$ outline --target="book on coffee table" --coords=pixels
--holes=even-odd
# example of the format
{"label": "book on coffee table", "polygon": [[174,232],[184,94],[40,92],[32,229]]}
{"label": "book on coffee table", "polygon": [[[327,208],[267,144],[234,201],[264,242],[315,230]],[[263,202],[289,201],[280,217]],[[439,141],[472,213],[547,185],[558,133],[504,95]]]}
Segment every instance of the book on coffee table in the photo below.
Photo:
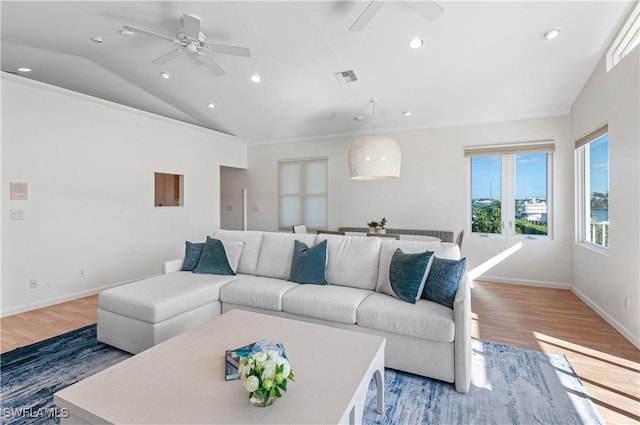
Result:
{"label": "book on coffee table", "polygon": [[242,361],[242,357],[247,357],[253,353],[267,349],[272,349],[279,352],[282,357],[287,358],[283,343],[275,343],[275,344],[265,340],[261,340],[239,348],[231,350],[225,350],[225,381],[239,379],[238,369]]}

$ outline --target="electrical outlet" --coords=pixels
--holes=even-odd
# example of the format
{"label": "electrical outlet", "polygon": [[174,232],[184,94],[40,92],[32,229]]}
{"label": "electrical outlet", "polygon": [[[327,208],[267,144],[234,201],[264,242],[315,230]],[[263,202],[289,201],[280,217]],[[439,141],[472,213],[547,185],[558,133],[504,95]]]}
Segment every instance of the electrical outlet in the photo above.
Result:
{"label": "electrical outlet", "polygon": [[36,289],[38,287],[38,283],[37,279],[32,279],[29,281],[30,289]]}
{"label": "electrical outlet", "polygon": [[85,269],[81,268],[80,270],[79,268],[79,272],[78,274],[80,278],[85,277],[86,273]]}

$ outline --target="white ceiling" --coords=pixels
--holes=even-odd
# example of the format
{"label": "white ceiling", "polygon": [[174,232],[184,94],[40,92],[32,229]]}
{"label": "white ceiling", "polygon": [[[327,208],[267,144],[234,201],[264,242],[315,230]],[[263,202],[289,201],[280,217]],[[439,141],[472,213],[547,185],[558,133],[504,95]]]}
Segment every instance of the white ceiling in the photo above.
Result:
{"label": "white ceiling", "polygon": [[[438,2],[446,12],[433,22],[426,21],[403,1],[388,1],[361,33],[347,30],[368,4],[361,1],[227,1],[187,2],[1,1],[1,65],[4,72],[15,72],[19,66],[33,69],[22,76],[238,136],[247,143],[304,139],[371,132],[371,97],[377,98],[376,128],[380,132],[566,113],[635,2],[623,1]],[[172,36],[179,30],[182,13],[199,15],[208,42],[250,47],[251,58],[214,54],[216,60],[228,73],[217,78],[192,56],[183,55],[165,66],[153,64],[153,60],[175,47],[170,42],[138,34],[127,38],[118,33],[125,24]],[[339,84],[333,73],[353,69],[361,80],[348,84]],[[409,49],[408,41],[418,35],[426,41],[420,50]],[[543,38],[544,31],[558,27],[562,34],[552,42]],[[256,85],[248,78],[258,72],[264,80]],[[102,45],[90,41],[91,36],[107,37]],[[160,71],[170,72],[172,79],[161,78]],[[353,120],[358,114],[367,117],[361,122]],[[413,116],[404,117],[403,110],[412,110]],[[206,107],[211,101],[218,106],[214,109]]]}

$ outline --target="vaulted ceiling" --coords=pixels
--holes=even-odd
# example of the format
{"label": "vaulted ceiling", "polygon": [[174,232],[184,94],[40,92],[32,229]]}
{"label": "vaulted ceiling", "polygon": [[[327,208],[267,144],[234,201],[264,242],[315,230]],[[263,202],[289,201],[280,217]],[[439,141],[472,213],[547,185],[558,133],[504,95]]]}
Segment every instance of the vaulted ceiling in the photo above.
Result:
{"label": "vaulted ceiling", "polygon": [[[356,1],[214,1],[193,2],[1,1],[1,70],[236,136],[248,143],[294,140],[371,132],[372,122],[371,98],[377,99],[375,128],[382,131],[452,125],[566,113],[635,2],[624,1],[438,2],[445,12],[429,22],[407,2],[388,0],[362,31],[348,30],[370,2]],[[188,51],[163,66],[151,62],[178,46],[170,41],[138,33],[127,37],[119,32],[126,25],[174,37],[180,29],[183,12],[199,16],[206,42],[250,48],[251,58],[214,53],[208,53],[227,74],[217,77]],[[358,82],[338,82],[336,72],[355,70]],[[407,45],[414,36],[425,40],[421,48],[413,50]],[[561,31],[555,40],[544,39],[543,34],[554,27]],[[263,78],[258,84],[249,79],[256,73]],[[19,67],[31,68],[31,72],[17,72]],[[91,37],[103,37],[103,43],[92,41]]]}

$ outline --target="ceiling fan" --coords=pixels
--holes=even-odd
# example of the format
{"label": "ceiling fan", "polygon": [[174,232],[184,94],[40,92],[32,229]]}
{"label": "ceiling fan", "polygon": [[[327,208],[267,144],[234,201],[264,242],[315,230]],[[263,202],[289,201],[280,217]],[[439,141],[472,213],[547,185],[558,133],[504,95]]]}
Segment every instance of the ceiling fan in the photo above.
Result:
{"label": "ceiling fan", "polygon": [[221,68],[211,55],[207,55],[207,53],[217,53],[245,57],[250,57],[250,49],[243,47],[239,47],[219,44],[207,43],[205,36],[200,30],[201,24],[201,20],[198,16],[184,13],[181,19],[183,28],[177,33],[176,37],[172,37],[127,25],[123,26],[123,30],[130,31],[166,40],[180,45],[175,49],[151,61],[156,64],[163,65],[175,59],[186,52],[191,53],[200,60],[205,67],[211,71],[214,75],[219,76],[226,74],[225,70]]}
{"label": "ceiling fan", "polygon": [[[431,22],[444,13],[444,9],[434,1],[430,0],[425,0],[421,1],[404,1],[426,20]],[[378,12],[385,3],[384,0],[372,0],[366,7],[362,13],[350,27],[350,31],[359,31],[363,30]]]}

